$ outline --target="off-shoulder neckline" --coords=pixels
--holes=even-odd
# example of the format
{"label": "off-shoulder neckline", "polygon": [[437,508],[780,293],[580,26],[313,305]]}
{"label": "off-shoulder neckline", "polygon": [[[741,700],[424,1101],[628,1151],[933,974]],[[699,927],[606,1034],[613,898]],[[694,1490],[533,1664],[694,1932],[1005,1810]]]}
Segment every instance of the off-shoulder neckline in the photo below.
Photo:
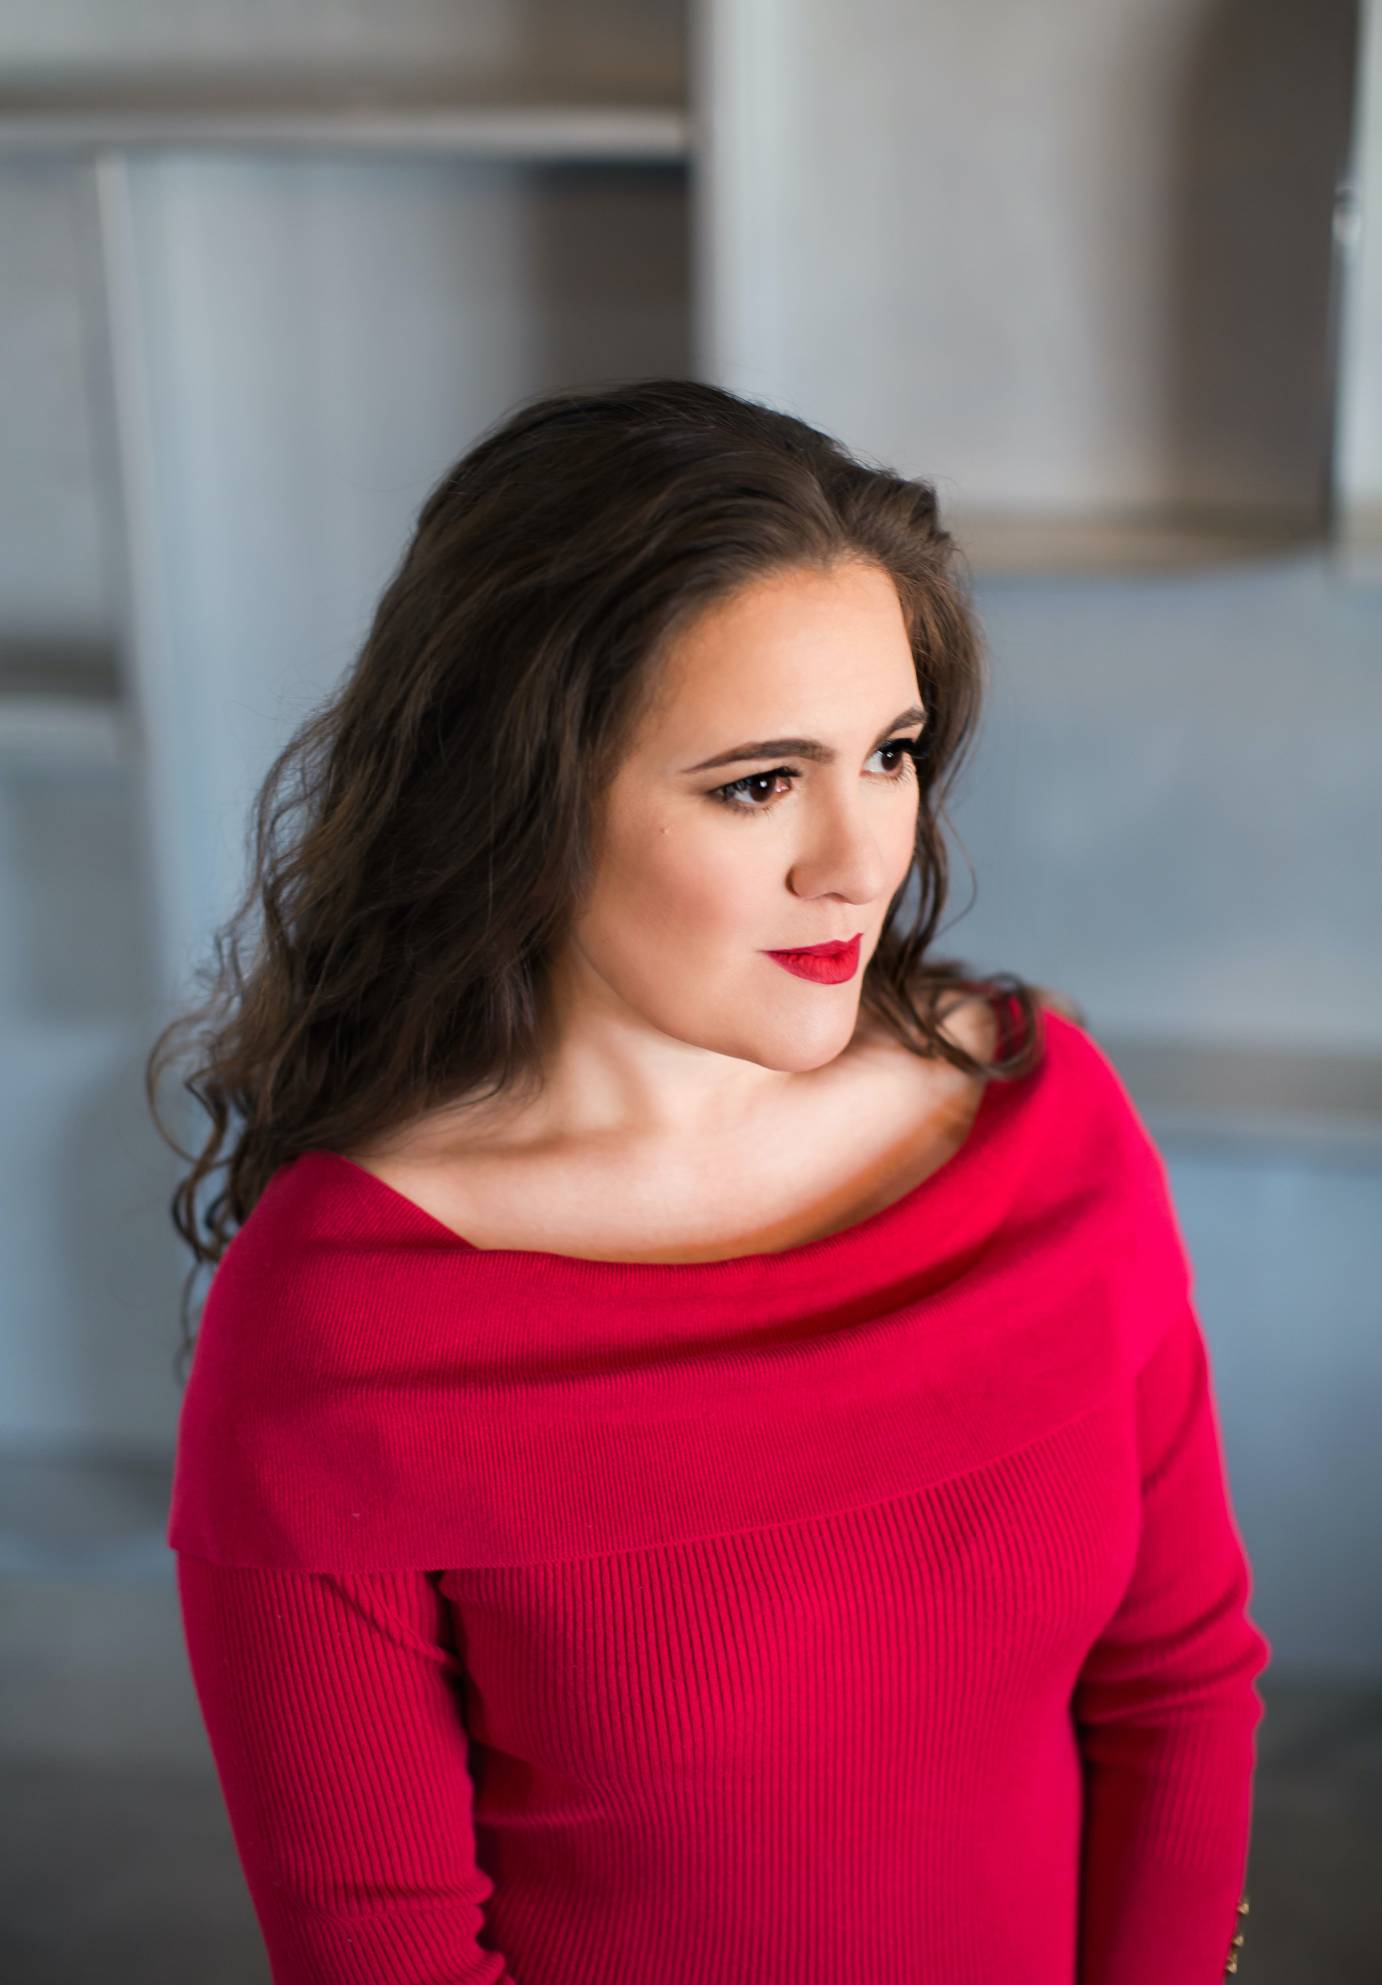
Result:
{"label": "off-shoulder neckline", "polygon": [[574,1271],[587,1280],[670,1282],[694,1279],[710,1281],[757,1269],[804,1269],[883,1242],[925,1204],[934,1216],[937,1203],[969,1183],[991,1153],[999,1125],[1044,1068],[1060,1028],[1046,1024],[1063,1017],[1049,1009],[1041,1009],[1042,1054],[1024,1077],[987,1079],[965,1138],[941,1164],[893,1201],[841,1229],[789,1247],[703,1260],[677,1261],[633,1261],[580,1256],[544,1249],[477,1246],[406,1194],[342,1153],[313,1147],[295,1160],[296,1166],[313,1166],[346,1180],[362,1198],[392,1212],[441,1247],[481,1263],[543,1265]]}

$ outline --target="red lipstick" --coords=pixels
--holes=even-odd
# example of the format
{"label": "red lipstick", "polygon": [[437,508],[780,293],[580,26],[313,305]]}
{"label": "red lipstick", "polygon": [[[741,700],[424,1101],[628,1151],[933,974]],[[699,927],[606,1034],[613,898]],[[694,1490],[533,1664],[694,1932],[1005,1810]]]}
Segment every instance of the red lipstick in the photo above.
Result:
{"label": "red lipstick", "polygon": [[820,984],[837,984],[849,980],[857,970],[862,933],[856,933],[849,940],[787,950],[770,950],[766,954],[783,968],[799,976]]}

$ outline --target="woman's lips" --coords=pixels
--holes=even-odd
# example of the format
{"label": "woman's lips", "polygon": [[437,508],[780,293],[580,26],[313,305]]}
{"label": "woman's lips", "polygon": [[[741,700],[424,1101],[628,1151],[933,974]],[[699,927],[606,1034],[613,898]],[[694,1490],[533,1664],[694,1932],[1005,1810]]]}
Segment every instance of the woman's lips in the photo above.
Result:
{"label": "woman's lips", "polygon": [[800,977],[822,984],[838,984],[852,978],[858,966],[861,933],[857,933],[846,944],[819,946],[801,950],[769,951],[765,954],[785,969]]}

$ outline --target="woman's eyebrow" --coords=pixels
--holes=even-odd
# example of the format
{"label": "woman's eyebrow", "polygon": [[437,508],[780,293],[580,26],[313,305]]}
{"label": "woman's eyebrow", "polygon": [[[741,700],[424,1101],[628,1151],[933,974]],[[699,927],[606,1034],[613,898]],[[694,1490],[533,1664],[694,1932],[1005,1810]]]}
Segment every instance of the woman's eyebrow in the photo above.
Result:
{"label": "woman's eyebrow", "polygon": [[[832,763],[837,756],[836,748],[817,740],[798,736],[746,742],[682,769],[691,773],[742,762],[786,756],[798,756],[822,763]],[[874,748],[903,726],[923,720],[926,714],[920,705],[912,705],[902,711],[878,733]]]}

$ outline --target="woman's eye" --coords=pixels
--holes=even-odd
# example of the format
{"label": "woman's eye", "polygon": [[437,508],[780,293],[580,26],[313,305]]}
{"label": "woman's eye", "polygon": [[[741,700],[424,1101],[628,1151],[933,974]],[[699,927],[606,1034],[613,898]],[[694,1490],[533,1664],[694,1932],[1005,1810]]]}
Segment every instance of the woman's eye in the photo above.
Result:
{"label": "woman's eye", "polygon": [[[726,805],[733,811],[762,815],[772,811],[777,802],[770,790],[774,782],[781,780],[792,781],[801,776],[797,767],[781,766],[767,771],[747,775],[711,791],[709,797]],[[899,783],[910,775],[921,748],[921,739],[898,738],[877,747],[874,755],[893,758],[893,767],[879,775],[886,781]],[[751,796],[755,794],[768,800],[767,804],[755,804]]]}

